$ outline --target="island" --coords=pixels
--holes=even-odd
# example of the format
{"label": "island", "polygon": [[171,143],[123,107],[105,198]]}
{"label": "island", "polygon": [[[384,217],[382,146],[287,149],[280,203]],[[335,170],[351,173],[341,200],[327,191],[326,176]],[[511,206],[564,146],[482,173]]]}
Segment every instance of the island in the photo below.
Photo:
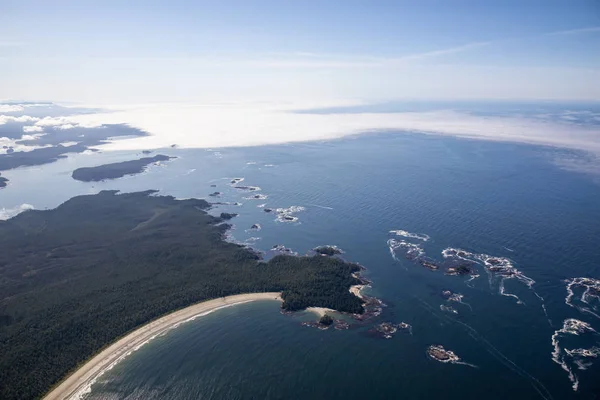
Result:
{"label": "island", "polygon": [[5,400],[38,398],[96,354],[151,322],[204,301],[242,294],[280,293],[282,311],[299,311],[311,306],[322,307],[357,315],[363,314],[365,302],[350,291],[351,287],[362,283],[357,274],[361,267],[335,257],[276,255],[264,262],[254,250],[224,240],[229,226],[207,212],[211,204],[201,199],[178,200],[169,196],[157,196],[155,191],[121,194],[115,191],[103,191],[97,194],[74,197],[52,210],[29,210],[0,223],[0,289],[3,298],[0,305],[0,398]]}
{"label": "island", "polygon": [[167,161],[176,157],[171,157],[164,155],[157,155],[153,157],[146,157],[135,160],[121,162],[101,165],[94,167],[85,167],[74,170],[72,174],[73,179],[86,182],[93,182],[120,178],[127,175],[132,175],[140,173],[144,171],[148,165],[163,161]]}
{"label": "island", "polygon": [[329,326],[333,324],[334,323],[334,319],[329,315],[328,314],[324,314],[319,320],[319,324],[326,326]]}
{"label": "island", "polygon": [[1,173],[0,176],[0,188],[3,188],[7,186],[7,182],[10,181],[6,178],[1,176]]}
{"label": "island", "polygon": [[48,164],[67,157],[67,154],[80,153],[87,151],[98,151],[92,147],[105,144],[112,140],[117,140],[127,137],[140,137],[147,136],[147,133],[136,128],[131,127],[125,124],[108,124],[97,127],[91,127],[75,126],[70,129],[63,129],[59,126],[45,126],[43,134],[27,138],[23,134],[23,128],[31,123],[18,123],[8,131],[4,131],[1,135],[16,140],[16,144],[24,146],[36,146],[28,151],[15,151],[12,147],[6,146],[6,154],[0,154],[0,171],[4,171],[22,167],[34,166]]}
{"label": "island", "polygon": [[314,252],[321,255],[328,256],[340,255],[343,252],[336,246],[328,245],[326,246],[319,246],[313,249]]}
{"label": "island", "polygon": [[450,350],[446,350],[442,345],[432,345],[427,348],[426,354],[432,359],[444,363],[456,363],[460,361],[460,359],[454,352]]}
{"label": "island", "polygon": [[391,339],[396,332],[400,329],[408,332],[412,335],[412,326],[406,322],[402,322],[398,324],[396,324],[389,322],[382,322],[373,328],[373,329],[369,332],[375,336],[387,339]]}
{"label": "island", "polygon": [[448,267],[446,271],[447,276],[448,275],[471,275],[476,274],[476,270],[474,267],[474,263],[472,262],[464,262],[464,261],[456,265]]}

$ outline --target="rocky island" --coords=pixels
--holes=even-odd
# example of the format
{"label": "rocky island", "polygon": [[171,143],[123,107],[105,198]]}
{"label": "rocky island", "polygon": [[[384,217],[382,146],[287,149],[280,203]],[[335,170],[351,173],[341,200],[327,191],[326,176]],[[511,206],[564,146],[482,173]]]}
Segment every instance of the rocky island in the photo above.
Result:
{"label": "rocky island", "polygon": [[[310,306],[329,308],[353,315],[362,315],[365,301],[352,293],[351,288],[362,283],[356,276],[361,267],[335,257],[276,255],[266,262],[251,249],[223,240],[230,226],[206,212],[211,204],[199,199],[178,200],[169,196],[156,196],[154,191],[116,195],[117,191],[103,191],[98,194],[74,197],[55,209],[27,211],[0,223],[0,289],[3,299],[0,312],[0,399],[38,398],[67,374],[109,344],[138,328],[165,315],[206,300],[247,293],[266,292],[281,293],[282,309],[288,311],[302,310]],[[36,326],[35,335],[31,334],[31,326]]]}
{"label": "rocky island", "polygon": [[427,355],[432,359],[444,363],[451,363],[459,361],[460,359],[454,352],[450,350],[446,350],[442,345],[430,345],[427,350]]}
{"label": "rocky island", "polygon": [[329,256],[339,255],[343,253],[342,252],[337,246],[320,246],[315,248],[314,247],[313,251],[320,255]]}
{"label": "rocky island", "polygon": [[0,177],[0,188],[3,188],[7,186],[8,179],[1,176]]}
{"label": "rocky island", "polygon": [[446,271],[447,276],[448,275],[472,275],[477,273],[476,269],[474,267],[474,263],[470,262],[466,262],[465,261],[453,266],[449,266]]}
{"label": "rocky island", "polygon": [[128,175],[132,175],[140,173],[144,171],[148,165],[163,161],[167,161],[176,157],[171,157],[164,155],[157,155],[153,157],[146,157],[135,160],[126,161],[117,163],[106,164],[94,167],[89,167],[79,168],[73,171],[72,175],[73,179],[86,182],[90,182],[101,181],[109,179],[116,179]]}

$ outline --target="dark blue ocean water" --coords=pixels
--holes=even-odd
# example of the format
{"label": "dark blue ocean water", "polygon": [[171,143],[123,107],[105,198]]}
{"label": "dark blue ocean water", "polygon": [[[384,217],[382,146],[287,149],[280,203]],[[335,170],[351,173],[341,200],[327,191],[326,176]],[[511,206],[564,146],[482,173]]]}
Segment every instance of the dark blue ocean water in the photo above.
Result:
{"label": "dark blue ocean water", "polygon": [[[345,251],[344,258],[364,264],[373,283],[368,292],[388,304],[380,318],[346,331],[322,331],[300,325],[307,315],[286,316],[279,313],[277,302],[262,302],[227,308],[182,326],[144,346],[98,380],[89,399],[344,399],[505,398],[591,399],[600,397],[600,362],[593,357],[569,357],[564,350],[600,346],[600,335],[590,331],[577,335],[559,332],[561,361],[579,378],[579,389],[575,393],[567,372],[552,360],[552,337],[567,318],[577,318],[600,332],[600,319],[580,308],[599,309],[596,297],[587,305],[578,300],[583,290],[576,288],[573,308],[566,304],[566,280],[579,277],[600,278],[600,187],[598,176],[560,169],[556,159],[584,157],[577,152],[539,147],[414,134],[382,133],[333,141],[258,147],[205,150],[164,150],[178,159],[140,175],[111,182],[92,184],[70,180],[73,167],[131,158],[131,152],[72,157],[45,168],[43,176],[30,169],[5,174],[12,182],[1,204],[7,207],[26,202],[39,208],[52,207],[73,195],[112,187],[128,191],[154,189],[179,197],[205,197],[214,190],[224,192],[219,201],[244,203],[240,206],[219,206],[213,212],[232,211],[240,214],[233,222],[232,239],[243,242],[255,236],[252,247],[264,251],[280,243],[303,255],[316,245],[335,244]],[[516,279],[505,280],[505,290],[521,299],[500,295],[498,279],[492,280],[481,266],[480,277],[466,284],[467,278],[444,275],[442,271],[431,271],[405,258],[400,250],[393,259],[388,244],[390,237],[420,245],[426,255],[441,262],[443,250],[449,247],[510,259],[515,268],[535,282],[531,288]],[[387,340],[367,334],[372,325],[383,321],[411,323],[414,334],[400,333]],[[440,363],[426,357],[426,347],[439,343],[473,366]],[[263,203],[270,208],[302,206],[298,222],[285,224],[256,206]],[[235,177],[245,178],[242,184],[260,187],[267,200],[243,199],[252,194],[232,188],[228,182]],[[398,237],[388,232],[396,229],[430,236],[428,241]],[[447,302],[441,293],[444,289],[463,294],[466,305]],[[244,231],[256,222],[263,227],[258,233]],[[40,197],[39,184],[55,189]],[[459,314],[442,311],[440,305],[451,305]]]}

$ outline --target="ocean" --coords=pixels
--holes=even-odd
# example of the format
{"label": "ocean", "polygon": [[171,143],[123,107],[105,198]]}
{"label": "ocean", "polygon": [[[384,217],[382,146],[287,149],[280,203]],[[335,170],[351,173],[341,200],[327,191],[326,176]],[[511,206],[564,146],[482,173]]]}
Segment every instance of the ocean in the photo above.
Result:
{"label": "ocean", "polygon": [[[364,293],[382,299],[386,306],[380,316],[345,330],[319,330],[300,324],[315,317],[307,313],[282,315],[276,302],[256,302],[227,308],[183,325],[145,345],[98,379],[87,399],[367,399],[482,398],[599,399],[600,304],[593,285],[600,276],[600,175],[566,168],[564,160],[587,160],[585,153],[574,150],[390,131],[335,140],[254,147],[211,149],[167,149],[156,152],[179,157],[141,174],[107,182],[85,183],[70,179],[73,168],[131,159],[140,153],[120,151],[75,155],[42,167],[25,168],[3,173],[12,183],[0,195],[4,214],[26,202],[39,209],[55,206],[75,195],[110,189],[133,191],[152,189],[180,198],[197,197],[220,202],[211,212],[237,212],[230,238],[272,256],[271,247],[281,244],[302,255],[319,245],[336,245],[344,251],[343,257],[367,267],[365,276],[373,282]],[[451,276],[423,267],[418,260],[444,262],[443,252],[476,261],[479,277]],[[384,321],[411,324],[413,333],[399,332],[388,340],[373,334],[373,326]],[[429,345],[441,345],[456,353],[462,363],[442,363],[428,357],[426,351]],[[285,223],[263,208],[287,208],[299,220]],[[244,178],[241,184],[261,188],[256,193],[237,189],[230,184],[232,178]],[[444,291],[462,295],[461,302],[449,301]],[[262,226],[259,231],[249,229],[254,223]],[[207,196],[216,191],[223,193],[216,198]],[[499,263],[509,270],[493,269]],[[267,198],[249,198],[258,193]]]}

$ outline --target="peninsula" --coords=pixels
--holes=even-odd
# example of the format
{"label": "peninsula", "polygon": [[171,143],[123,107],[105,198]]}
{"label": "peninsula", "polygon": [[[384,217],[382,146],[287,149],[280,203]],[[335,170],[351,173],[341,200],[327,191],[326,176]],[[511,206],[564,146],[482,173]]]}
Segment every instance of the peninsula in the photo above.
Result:
{"label": "peninsula", "polygon": [[242,294],[265,293],[281,293],[283,310],[296,311],[311,306],[328,308],[349,313],[363,313],[363,301],[350,292],[350,288],[361,283],[356,275],[361,266],[334,257],[278,255],[265,262],[252,250],[224,240],[229,225],[221,218],[206,213],[211,204],[199,199],[178,200],[169,196],[156,196],[154,191],[120,194],[115,191],[103,191],[98,194],[74,197],[55,209],[26,211],[0,224],[0,338],[0,398],[7,400],[39,398],[66,376],[75,372],[95,355],[152,321],[204,301]]}
{"label": "peninsula", "polygon": [[85,167],[74,170],[72,174],[73,179],[87,182],[94,181],[100,181],[110,179],[116,179],[128,175],[132,175],[140,173],[144,171],[148,165],[163,161],[167,161],[176,157],[171,157],[163,155],[157,155],[152,157],[144,157],[139,159],[115,163],[101,165],[94,167]]}

